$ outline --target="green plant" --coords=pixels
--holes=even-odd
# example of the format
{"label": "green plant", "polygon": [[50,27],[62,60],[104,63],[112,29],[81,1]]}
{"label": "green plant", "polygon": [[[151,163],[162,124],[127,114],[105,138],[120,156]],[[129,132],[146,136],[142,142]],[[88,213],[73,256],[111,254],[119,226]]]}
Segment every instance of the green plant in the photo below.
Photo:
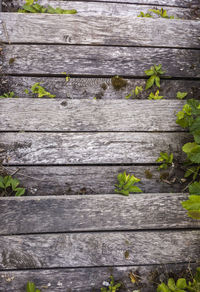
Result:
{"label": "green plant", "polygon": [[36,287],[34,283],[32,282],[28,282],[26,286],[26,292],[40,292],[42,291],[37,288]]}
{"label": "green plant", "polygon": [[182,92],[178,91],[176,97],[179,99],[183,99],[189,94],[186,92]]}
{"label": "green plant", "polygon": [[148,13],[140,12],[140,14],[136,17],[144,17],[151,18],[152,16],[152,15]]}
{"label": "green plant", "polygon": [[134,97],[139,95],[143,90],[143,87],[141,86],[136,86],[135,89],[133,89],[131,93],[124,98],[129,99],[132,95],[133,99]]}
{"label": "green plant", "polygon": [[12,98],[16,97],[14,92],[10,92],[6,93],[2,94],[4,95],[0,95],[0,98]]}
{"label": "green plant", "polygon": [[193,275],[191,281],[188,281],[184,278],[180,278],[175,282],[176,281],[172,278],[169,278],[167,284],[166,284],[163,282],[157,286],[157,292],[199,292],[200,290],[200,268],[198,267],[194,276],[193,278]]}
{"label": "green plant", "polygon": [[157,90],[155,94],[151,92],[148,98],[150,100],[159,100],[163,98],[163,96],[159,96],[159,90]]}
{"label": "green plant", "polygon": [[190,133],[193,135],[193,141],[185,144],[182,148],[183,152],[185,152],[187,156],[187,165],[191,165],[186,170],[185,177],[192,177],[192,181],[189,186],[189,195],[188,200],[182,202],[182,206],[188,211],[188,215],[194,219],[200,219],[200,182],[194,180],[199,179],[200,161],[200,102],[194,99],[190,99],[183,107],[183,109],[177,113],[177,118],[176,122],[183,128],[188,128]]}
{"label": "green plant", "polygon": [[7,195],[11,195],[9,194],[15,193],[15,196],[22,196],[25,192],[25,188],[20,188],[18,187],[20,183],[17,179],[14,179],[10,176],[0,176],[0,188],[4,190],[4,194]]}
{"label": "green plant", "polygon": [[121,287],[121,283],[115,283],[114,278],[111,274],[110,279],[110,281],[108,282],[103,282],[108,286],[106,287],[101,288],[101,292],[114,292],[119,291],[120,287]]}
{"label": "green plant", "polygon": [[165,73],[162,69],[162,65],[160,63],[158,66],[156,65],[151,66],[150,69],[145,71],[145,73],[148,77],[149,76],[151,77],[147,80],[145,90],[146,88],[146,90],[150,88],[155,84],[156,84],[156,86],[160,88],[160,76],[164,74]]}
{"label": "green plant", "polygon": [[137,178],[133,175],[126,174],[126,172],[122,173],[119,173],[117,177],[118,181],[118,184],[115,184],[116,190],[115,188],[115,192],[123,195],[127,196],[131,193],[138,193],[143,191],[138,187],[134,185],[136,183],[140,181],[141,180]]}
{"label": "green plant", "polygon": [[[40,85],[42,83],[37,82],[39,83],[35,83],[31,88],[31,92],[38,95],[36,96],[39,98],[44,97],[48,97],[53,98],[56,96],[54,95],[53,95],[48,92]],[[29,90],[27,88],[25,91],[26,94],[29,94]]]}
{"label": "green plant", "polygon": [[163,169],[167,169],[168,167],[172,165],[173,161],[173,153],[169,154],[165,152],[160,152],[160,155],[156,161],[156,162],[163,163],[159,166],[159,170]]}
{"label": "green plant", "polygon": [[69,74],[65,73],[67,72],[63,72],[61,73],[65,75],[65,78],[66,82],[69,82],[70,78]]}
{"label": "green plant", "polygon": [[25,5],[23,5],[22,9],[19,9],[18,12],[21,13],[41,13],[58,14],[74,14],[78,12],[75,9],[67,10],[62,9],[58,7],[56,8],[54,8],[49,5],[48,6],[47,8],[37,3],[39,1],[37,0],[25,0]]}
{"label": "green plant", "polygon": [[[162,8],[160,10],[158,9],[148,9],[149,12],[152,12],[162,18],[170,19],[174,19],[174,16],[168,16],[167,11]],[[140,17],[153,17],[150,13],[146,13],[146,14],[142,12],[139,12],[141,13],[137,16]]]}

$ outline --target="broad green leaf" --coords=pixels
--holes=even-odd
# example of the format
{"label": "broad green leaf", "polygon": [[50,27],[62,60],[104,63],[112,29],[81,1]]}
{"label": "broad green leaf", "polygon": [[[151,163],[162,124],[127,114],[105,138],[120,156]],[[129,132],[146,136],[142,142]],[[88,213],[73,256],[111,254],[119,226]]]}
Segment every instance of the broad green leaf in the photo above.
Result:
{"label": "broad green leaf", "polygon": [[174,290],[175,292],[176,286],[175,282],[173,278],[169,278],[168,282],[168,286],[173,292]]}
{"label": "broad green leaf", "polygon": [[154,74],[154,70],[153,70],[149,69],[151,70],[146,70],[145,73],[147,76],[150,76]]}
{"label": "broad green leaf", "polygon": [[158,292],[172,292],[170,290],[165,283],[162,283],[158,286],[157,291]]}
{"label": "broad green leaf", "polygon": [[32,282],[28,282],[26,288],[26,292],[35,292],[36,287],[34,283]]}
{"label": "broad green leaf", "polygon": [[195,182],[189,186],[189,193],[195,195],[200,195],[200,182]]}
{"label": "broad green leaf", "polygon": [[176,284],[177,288],[182,289],[186,289],[187,287],[186,279],[185,278],[181,278],[177,280]]}
{"label": "broad green leaf", "polygon": [[178,91],[176,97],[179,99],[183,99],[189,94],[186,92],[182,92]]}
{"label": "broad green leaf", "polygon": [[25,193],[25,189],[23,188],[18,188],[17,187],[15,196],[21,196]]}
{"label": "broad green leaf", "polygon": [[155,79],[155,75],[152,76],[147,80],[145,89],[147,90],[148,89],[152,87],[154,83]]}
{"label": "broad green leaf", "polygon": [[16,187],[19,185],[19,181],[16,179],[12,179],[11,182],[11,186],[13,191],[15,191]]}
{"label": "broad green leaf", "polygon": [[129,189],[130,193],[141,193],[142,191],[139,187],[135,186],[131,186]]}
{"label": "broad green leaf", "polygon": [[182,147],[183,152],[185,152],[187,154],[192,152],[192,150],[196,148],[197,144],[194,142],[191,143],[191,142],[187,143]]}

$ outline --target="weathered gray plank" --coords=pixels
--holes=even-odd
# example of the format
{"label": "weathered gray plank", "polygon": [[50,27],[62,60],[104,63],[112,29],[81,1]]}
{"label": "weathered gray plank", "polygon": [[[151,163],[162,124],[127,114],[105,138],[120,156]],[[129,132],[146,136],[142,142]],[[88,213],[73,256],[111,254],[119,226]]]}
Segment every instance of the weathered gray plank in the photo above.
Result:
{"label": "weathered gray plank", "polygon": [[[128,3],[140,5],[144,4],[147,5],[158,5],[162,6],[165,5],[169,7],[173,6],[178,7],[190,7],[194,5],[198,5],[199,4],[198,0],[169,0],[171,1],[165,0],[126,0],[126,3]],[[22,6],[24,4],[23,0],[6,0],[8,1],[3,0],[4,7],[8,6],[11,7],[17,7]],[[58,1],[52,0],[41,0],[40,3],[47,4],[54,6],[65,7],[62,5],[65,5],[64,1],[56,0]],[[68,1],[67,2],[67,10],[69,6],[68,5],[73,5],[74,2],[76,3],[76,1]],[[118,2],[118,3],[122,2],[123,3],[125,1],[121,0],[116,0],[112,2]],[[110,2],[107,0],[101,0],[101,2]],[[82,2],[86,5],[87,3],[88,2],[83,0]],[[96,2],[96,0],[92,1],[95,2]]]}
{"label": "weathered gray plank", "polygon": [[[24,292],[26,283],[31,280],[35,282],[40,289],[48,286],[48,292],[71,292],[69,291],[77,292],[100,291],[104,281],[108,281],[111,274],[113,274],[115,280],[123,284],[121,291],[124,292],[131,292],[136,289],[141,289],[142,292],[155,292],[157,285],[161,281],[167,281],[170,276],[175,275],[179,277],[184,277],[189,274],[189,269],[194,272],[197,265],[189,263],[187,264],[182,263],[180,264],[156,265],[142,266],[114,267],[83,268],[69,269],[37,270],[13,271],[0,271],[0,291],[3,292],[7,291],[12,292]],[[134,285],[130,280],[130,275],[131,271],[137,277],[137,281]]]}
{"label": "weathered gray plank", "polygon": [[[0,198],[0,235],[19,234],[44,233],[48,233],[78,231],[104,231],[158,229],[189,228],[200,227],[200,222],[197,220],[193,220],[187,216],[186,211],[181,207],[181,202],[187,198],[187,194],[136,194],[126,197],[119,195],[110,195],[97,196],[89,195],[85,196],[81,195],[77,196],[60,196],[8,198]],[[23,212],[18,211],[23,209]]]}
{"label": "weathered gray plank", "polygon": [[189,21],[143,18],[126,18],[116,17],[94,16],[88,17],[73,15],[28,14],[6,13],[1,13],[0,17],[6,27],[6,31],[2,30],[3,32],[0,36],[0,42],[8,42],[8,37],[10,43],[29,43],[58,44],[89,45],[142,46],[186,48],[199,48],[200,44],[199,32],[200,30],[200,22],[196,21]]}
{"label": "weathered gray plank", "polygon": [[[136,165],[134,166],[72,166],[48,167],[44,166],[36,167],[31,166],[14,168],[16,167],[6,167],[6,171],[10,174],[17,172],[15,176],[26,189],[28,195],[38,195],[42,196],[47,195],[64,195],[89,194],[109,194],[114,193],[114,186],[117,182],[117,177],[118,173],[126,171],[128,173],[133,174],[142,180],[137,185],[146,193],[161,193],[166,192],[170,193],[181,192],[185,186],[181,181],[184,175],[184,172],[176,169],[169,180],[172,181],[175,175],[176,181],[173,183],[162,181],[160,177],[163,172],[158,171],[158,166],[140,166]],[[170,171],[163,171],[167,174]]]}
{"label": "weathered gray plank", "polygon": [[[50,268],[61,267],[80,267],[129,265],[162,264],[188,262],[193,262],[199,259],[200,251],[199,241],[200,231],[150,231],[123,232],[73,233],[45,234],[39,235],[1,236],[0,241],[1,250],[0,253],[0,269]],[[129,252],[129,257],[125,256],[127,251]]]}
{"label": "weathered gray plank", "polygon": [[[50,5],[55,8],[60,7],[63,9],[77,9],[78,15],[85,16],[126,16],[126,17],[131,16],[131,17],[139,15],[142,10],[145,13],[147,13],[149,8],[150,9],[156,6],[154,5],[146,5],[119,3],[116,6],[116,3],[92,2],[69,1],[51,0],[41,0],[39,4],[46,5]],[[194,19],[198,16],[194,14],[192,9],[186,8],[172,7],[162,6],[162,8],[167,10],[168,15],[172,15],[179,18],[188,19]],[[5,11],[15,11],[19,8],[23,6],[24,2],[23,0],[17,0],[5,3],[3,7]]]}
{"label": "weathered gray plank", "polygon": [[[65,71],[69,74],[94,75],[100,75],[105,76],[110,75],[133,76],[145,76],[144,71],[149,68],[152,64],[157,64],[161,63],[167,75],[174,77],[200,77],[200,51],[196,50],[153,48],[123,47],[87,46],[74,46],[52,45],[4,45],[4,49],[6,53],[4,56],[3,72],[13,74],[49,74],[53,75],[60,74]],[[15,59],[13,63],[9,64],[11,58]]]}
{"label": "weathered gray plank", "polygon": [[82,131],[170,131],[183,130],[176,123],[176,113],[182,109],[186,101],[170,101],[164,100],[153,102],[149,100],[142,101],[128,100],[115,101],[95,100],[73,100],[63,101],[47,99],[0,99],[0,131]]}
{"label": "weathered gray plank", "polygon": [[[145,79],[125,79],[128,84],[117,91],[113,86],[110,78],[72,78],[66,83],[65,78],[43,77],[22,77],[8,76],[3,80],[6,82],[4,88],[4,92],[10,91],[14,91],[18,97],[28,98],[34,96],[30,94],[25,94],[25,89],[30,89],[32,85],[37,82],[41,82],[44,87],[58,98],[85,99],[92,99],[95,97],[98,99],[123,99],[137,86],[145,86]],[[178,91],[184,92],[188,92],[187,98],[200,98],[200,81],[182,80],[168,80],[161,80],[161,86],[160,93],[167,99],[175,99]],[[138,98],[143,99],[148,98],[149,94],[149,91],[144,91]],[[135,96],[134,99],[137,99]]]}
{"label": "weathered gray plank", "polygon": [[186,133],[130,133],[132,132],[124,133],[65,133],[32,133],[2,133],[0,137],[0,148],[2,149],[0,155],[4,162],[13,165],[31,165],[52,164],[56,165],[63,164],[102,164],[111,163],[115,164],[124,163],[155,163],[160,151],[172,151],[179,160],[182,160],[184,156],[181,149],[183,144],[190,141],[190,136]]}

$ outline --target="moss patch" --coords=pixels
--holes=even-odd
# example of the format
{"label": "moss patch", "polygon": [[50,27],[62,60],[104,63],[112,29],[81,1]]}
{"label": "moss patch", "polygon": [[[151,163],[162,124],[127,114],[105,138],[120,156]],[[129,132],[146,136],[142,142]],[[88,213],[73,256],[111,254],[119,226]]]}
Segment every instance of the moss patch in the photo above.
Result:
{"label": "moss patch", "polygon": [[148,170],[145,170],[144,174],[145,172],[145,177],[148,179],[152,179],[153,175],[150,171],[151,170],[146,169]]}
{"label": "moss patch", "polygon": [[115,90],[119,90],[127,85],[127,81],[124,79],[118,76],[115,76],[111,78],[111,82],[113,87],[114,87]]}

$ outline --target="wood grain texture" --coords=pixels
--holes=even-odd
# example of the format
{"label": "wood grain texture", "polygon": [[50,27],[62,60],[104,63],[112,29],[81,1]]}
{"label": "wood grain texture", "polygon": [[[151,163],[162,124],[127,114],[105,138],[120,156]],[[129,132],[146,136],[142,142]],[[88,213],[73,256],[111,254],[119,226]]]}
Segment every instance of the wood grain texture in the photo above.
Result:
{"label": "wood grain texture", "polygon": [[[74,269],[72,268],[68,269],[38,270],[9,271],[0,271],[0,291],[3,292],[7,291],[12,292],[25,292],[25,285],[30,279],[38,285],[36,286],[42,289],[48,286],[48,292],[86,292],[90,291],[99,292],[101,287],[103,287],[103,282],[108,281],[111,274],[113,274],[115,280],[123,284],[121,291],[124,292],[131,292],[136,289],[141,289],[142,292],[155,292],[157,286],[156,283],[160,283],[162,281],[167,281],[169,275],[184,277],[188,274],[188,267],[194,272],[197,264],[182,264],[173,264],[141,266],[115,267],[78,268]],[[130,272],[138,276],[138,282],[135,284],[131,283],[129,276]]]}
{"label": "wood grain texture", "polygon": [[83,164],[95,164],[146,163],[154,163],[159,155],[160,151],[169,152],[173,152],[175,156],[181,161],[185,158],[181,149],[183,144],[190,141],[191,137],[186,133],[138,133],[90,133],[32,133],[2,133],[0,137],[0,148],[2,149],[0,155],[4,162],[11,165],[41,165],[48,164],[52,165]]}
{"label": "wood grain texture", "polygon": [[[0,253],[0,269],[50,268],[61,267],[81,267],[129,265],[162,264],[188,262],[194,262],[199,259],[200,251],[199,241],[200,231],[152,231],[120,232],[76,233],[43,234],[10,236],[0,236],[0,243],[1,248]],[[129,257],[125,258],[125,251],[129,251]]]}
{"label": "wood grain texture", "polygon": [[[145,75],[144,71],[150,68],[153,64],[157,64],[161,63],[167,75],[174,77],[200,77],[200,51],[196,50],[153,48],[123,47],[81,46],[46,45],[45,45],[4,45],[4,49],[6,53],[4,56],[2,69],[4,73],[17,74],[45,74],[56,75],[66,71],[68,74],[95,75],[107,76],[110,75],[133,76],[143,76]],[[9,60],[14,57],[14,62],[10,66]]]}
{"label": "wood grain texture", "polygon": [[78,131],[152,131],[174,131],[183,130],[176,123],[176,113],[182,109],[186,101],[172,101],[162,100],[153,102],[149,100],[142,101],[128,100],[115,101],[91,100],[70,100],[62,102],[58,100],[46,99],[20,99],[0,99],[0,131],[67,131],[71,132]]}
{"label": "wood grain texture", "polygon": [[92,194],[114,194],[114,186],[117,182],[117,177],[118,173],[126,171],[128,173],[133,174],[142,180],[137,185],[146,193],[171,193],[180,192],[187,186],[180,181],[184,176],[184,172],[179,169],[175,169],[173,174],[171,175],[176,177],[176,181],[173,183],[167,183],[161,180],[160,175],[164,173],[169,174],[169,171],[159,172],[157,166],[141,166],[136,165],[132,166],[62,166],[58,167],[54,166],[41,166],[33,167],[35,166],[17,167],[6,167],[6,170],[10,175],[16,172],[15,177],[20,180],[22,186],[26,188],[27,194],[33,196],[41,195],[39,196],[50,195],[63,195]]}
{"label": "wood grain texture", "polygon": [[[165,0],[127,0],[126,3],[128,3],[140,5],[144,4],[147,5],[158,5],[162,6],[165,5],[172,8],[175,7],[189,7],[200,4],[199,3],[198,0],[169,0],[171,1]],[[23,0],[7,0],[8,3],[4,0],[4,7],[8,6],[10,5],[12,7],[16,7],[20,6],[24,4]],[[63,2],[65,1],[55,0],[41,0],[40,3],[47,4],[63,7],[63,5],[67,5]],[[76,1],[68,1],[66,2],[70,4],[68,5],[74,5],[72,4],[78,2]],[[125,2],[122,0],[116,0],[112,2],[123,3]],[[86,5],[87,3],[88,2],[83,0],[82,3]],[[110,2],[107,0],[103,0],[100,2]],[[95,0],[92,2],[96,2],[96,0]]]}
{"label": "wood grain texture", "polygon": [[[142,10],[145,13],[147,13],[149,8],[150,9],[156,6],[154,5],[147,5],[119,3],[116,6],[116,3],[92,2],[69,1],[51,0],[40,0],[40,4],[45,6],[50,5],[55,8],[60,7],[63,9],[77,9],[77,15],[84,16],[122,16],[131,17],[135,16],[135,17],[139,15]],[[172,15],[179,18],[188,19],[198,19],[198,15],[196,15],[192,9],[175,7],[162,6],[162,8],[167,10],[168,15]],[[24,2],[23,0],[16,0],[5,3],[3,7],[4,11],[15,11],[19,8],[23,6]]]}
{"label": "wood grain texture", "polygon": [[194,21],[142,18],[127,18],[106,16],[93,16],[87,17],[76,15],[60,15],[38,14],[33,14],[1,13],[0,17],[7,28],[0,37],[0,42],[8,42],[8,37],[10,43],[57,44],[86,45],[127,46],[141,46],[185,48],[199,48],[200,44],[199,32],[200,30],[200,22]]}
{"label": "wood grain texture", "polygon": [[[67,98],[74,99],[92,99],[95,97],[98,99],[123,99],[137,86],[145,86],[145,79],[126,79],[127,85],[121,89],[117,90],[112,86],[111,78],[71,78],[66,84],[65,78],[47,77],[24,77],[6,76],[4,81],[9,90],[15,92],[16,96],[25,98],[34,97],[34,95],[29,94],[25,94],[25,89],[30,89],[32,85],[37,82],[41,82],[41,85],[45,87],[47,91],[53,94],[58,98],[63,99]],[[176,99],[176,95],[178,91],[184,92],[188,92],[187,98],[200,98],[200,81],[182,80],[166,80],[162,79],[160,93],[167,99]],[[147,99],[151,91],[151,90],[143,91],[143,93],[137,97],[139,99]],[[135,96],[134,99],[138,99]]]}
{"label": "wood grain texture", "polygon": [[160,229],[187,228],[200,228],[200,221],[188,218],[186,211],[181,207],[181,202],[187,199],[187,194],[165,194],[136,194],[125,197],[121,195],[110,195],[97,196],[89,195],[85,196],[81,195],[77,196],[61,196],[6,198],[0,198],[0,235],[44,233],[86,231],[110,231]]}

